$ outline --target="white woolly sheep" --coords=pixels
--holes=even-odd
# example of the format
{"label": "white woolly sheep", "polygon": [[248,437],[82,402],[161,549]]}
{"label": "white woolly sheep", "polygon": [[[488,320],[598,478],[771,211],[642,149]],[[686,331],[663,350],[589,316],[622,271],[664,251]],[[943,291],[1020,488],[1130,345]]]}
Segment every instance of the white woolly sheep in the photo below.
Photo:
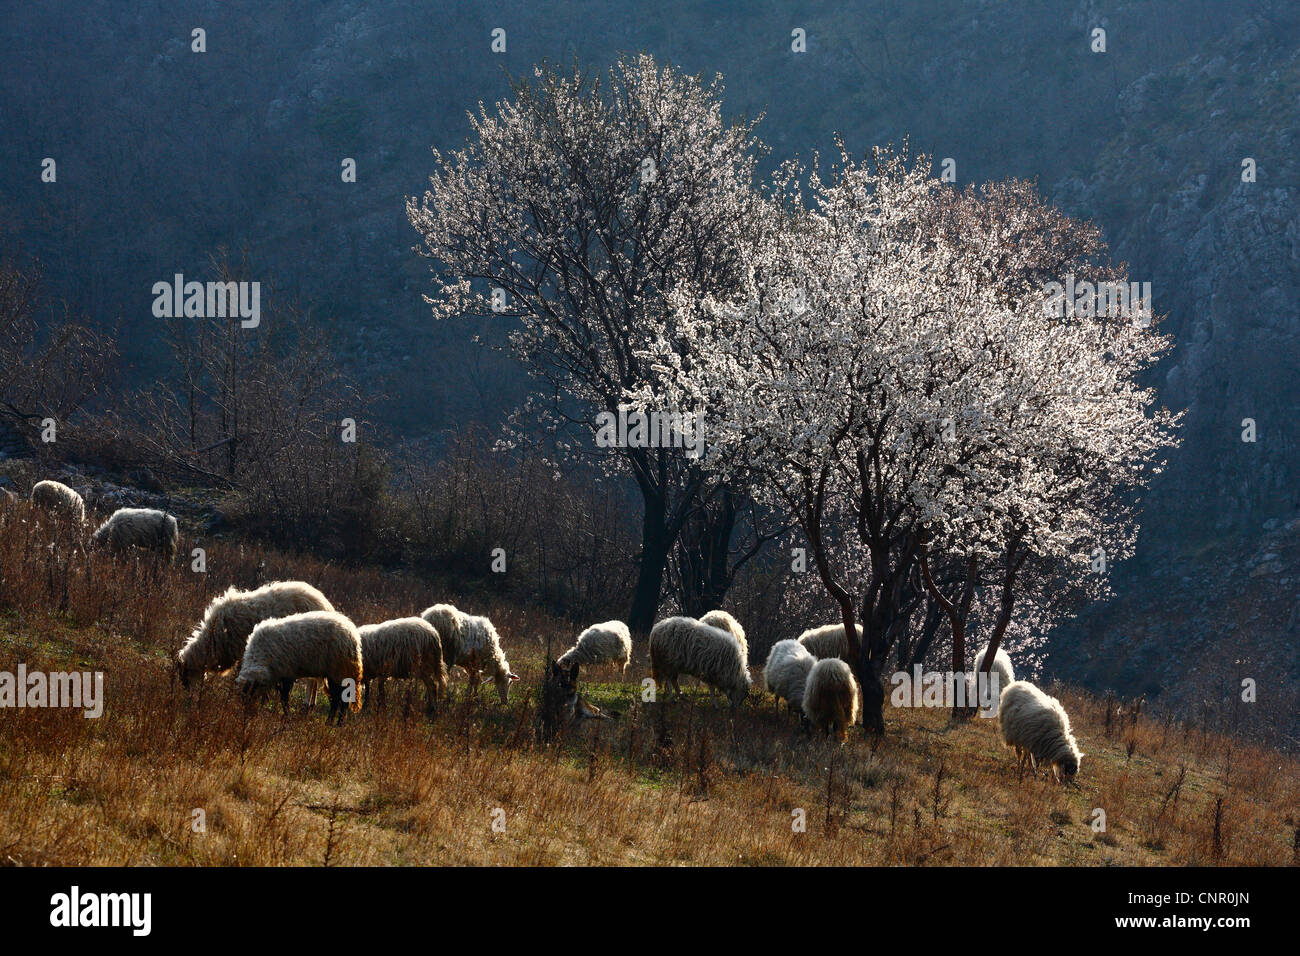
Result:
{"label": "white woolly sheep", "polygon": [[466,614],[450,604],[436,604],[423,611],[419,616],[436,629],[441,641],[444,659],[448,668],[455,666],[462,655],[462,645],[461,634]]}
{"label": "white woolly sheep", "polygon": [[453,636],[448,638],[442,638],[444,659],[448,667],[458,664],[468,672],[470,693],[477,693],[480,672],[486,673],[484,680],[493,679],[502,705],[507,703],[511,684],[520,678],[511,671],[501,646],[500,637],[491,621],[487,617],[469,615],[449,605],[436,605],[425,610],[420,616],[437,629],[441,638],[444,625]]}
{"label": "white woolly sheep", "polygon": [[802,704],[807,676],[817,661],[798,640],[786,639],[777,642],[770,650],[764,670],[764,684],[777,700],[785,699],[789,708],[802,713]]}
{"label": "white woolly sheep", "polygon": [[670,686],[681,695],[678,676],[684,674],[696,677],[710,687],[726,694],[733,707],[739,706],[748,694],[751,681],[739,643],[731,633],[686,617],[669,617],[655,624],[650,634],[649,645],[653,677],[657,684]]}
{"label": "white woolly sheep", "polygon": [[257,624],[247,642],[236,683],[242,692],[250,696],[278,687],[286,713],[292,684],[299,678],[325,679],[330,698],[329,720],[341,721],[344,715],[343,700],[350,680],[352,693],[347,709],[355,711],[360,707],[361,686],[364,678],[361,641],[356,627],[349,619],[333,611],[311,611],[263,621]]}
{"label": "white woolly sheep", "polygon": [[[1010,656],[1000,647],[995,653],[988,678],[990,682],[988,686],[993,698],[992,705],[997,706],[1001,691],[1015,682],[1015,675]],[[968,682],[968,701],[978,701],[979,680],[988,649],[987,645],[978,652],[975,658],[973,671]]]}
{"label": "white woolly sheep", "polygon": [[1079,750],[1071,730],[1068,716],[1058,700],[1045,693],[1029,681],[1014,681],[1003,690],[1000,698],[998,719],[1005,747],[1015,748],[1020,772],[1028,759],[1036,777],[1038,760],[1050,763],[1057,781],[1074,779],[1083,755]]}
{"label": "white woolly sheep", "polygon": [[315,587],[300,581],[271,582],[251,591],[242,591],[232,587],[211,602],[205,612],[203,620],[177,656],[177,670],[182,686],[188,687],[191,680],[200,679],[207,673],[225,671],[239,663],[250,635],[257,624],[264,620],[315,610],[332,611],[334,607]]}
{"label": "white woolly sheep", "polygon": [[749,657],[749,649],[744,629],[733,615],[723,610],[718,609],[709,612],[699,618],[701,623],[724,630],[732,634],[741,646],[744,661],[748,665]]}
{"label": "white woolly sheep", "polygon": [[382,704],[385,679],[419,679],[424,685],[426,693],[426,710],[432,714],[437,701],[447,694],[447,675],[440,638],[435,628],[420,617],[407,617],[359,627],[368,706],[370,682],[377,681],[378,702]]}
{"label": "white woolly sheep", "polygon": [[[848,646],[845,636],[845,629],[843,623],[825,625],[804,631],[797,640],[817,659],[846,658],[848,654]],[[855,624],[855,630],[860,640],[862,635],[862,628],[860,624]]]}
{"label": "white woolly sheep", "polygon": [[573,646],[557,659],[557,663],[563,667],[572,664],[585,665],[612,664],[619,668],[620,673],[625,673],[630,659],[632,644],[630,632],[626,624],[616,619],[599,624],[593,625],[582,632]]}
{"label": "white woolly sheep", "polygon": [[122,553],[134,547],[158,553],[170,561],[174,558],[179,540],[177,522],[174,516],[155,509],[137,508],[121,508],[114,512],[93,534],[93,541],[114,553]]}
{"label": "white woolly sheep", "polygon": [[58,516],[68,518],[77,523],[85,522],[85,505],[82,496],[76,491],[63,483],[51,480],[42,480],[33,486],[30,497],[32,503],[49,511]]}
{"label": "white woolly sheep", "polygon": [[825,658],[817,662],[810,670],[805,685],[803,699],[803,709],[813,727],[828,734],[833,731],[841,742],[847,740],[849,727],[857,722],[859,715],[859,686],[848,664],[837,658]]}

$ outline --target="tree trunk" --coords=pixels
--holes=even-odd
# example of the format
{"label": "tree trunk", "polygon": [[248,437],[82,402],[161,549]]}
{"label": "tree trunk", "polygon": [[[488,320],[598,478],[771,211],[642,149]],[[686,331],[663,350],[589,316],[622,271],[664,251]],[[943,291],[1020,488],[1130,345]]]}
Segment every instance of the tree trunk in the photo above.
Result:
{"label": "tree trunk", "polygon": [[734,494],[724,487],[718,492],[720,499],[715,506],[702,507],[685,523],[677,543],[678,595],[684,614],[696,618],[720,606],[729,587],[731,544],[738,518]]}
{"label": "tree trunk", "polygon": [[644,499],[642,546],[638,569],[637,581],[627,623],[632,634],[637,637],[647,637],[655,622],[671,543],[665,524],[666,507],[663,498],[646,495]]}
{"label": "tree trunk", "polygon": [[901,647],[899,661],[901,670],[910,671],[915,665],[923,663],[945,619],[945,615],[940,605],[932,600],[927,606],[926,613],[919,638],[906,649],[906,654]]}

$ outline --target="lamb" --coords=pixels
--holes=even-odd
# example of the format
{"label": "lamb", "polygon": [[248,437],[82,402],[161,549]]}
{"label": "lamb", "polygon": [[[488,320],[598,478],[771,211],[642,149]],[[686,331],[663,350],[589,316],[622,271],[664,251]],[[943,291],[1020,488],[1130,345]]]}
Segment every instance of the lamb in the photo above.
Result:
{"label": "lamb", "polygon": [[557,663],[564,668],[570,664],[591,665],[611,663],[618,667],[621,674],[625,673],[630,659],[632,644],[630,632],[626,624],[620,621],[614,620],[590,626],[582,632],[573,646],[558,658]]}
{"label": "lamb", "polygon": [[345,693],[350,687],[352,694],[346,709],[356,711],[360,706],[361,685],[364,677],[361,640],[356,626],[347,618],[337,612],[316,610],[262,621],[255,626],[248,640],[236,682],[241,691],[250,697],[274,687],[279,689],[282,705],[287,714],[289,695],[294,681],[300,678],[322,678],[327,682],[330,698],[330,710],[327,720],[341,722],[345,712],[343,705]]}
{"label": "lamb", "polygon": [[773,644],[764,669],[764,683],[777,700],[785,699],[788,707],[801,713],[806,681],[816,660],[798,640],[786,639]]}
{"label": "lamb", "polygon": [[157,552],[170,562],[175,556],[179,539],[177,522],[174,516],[155,509],[135,508],[120,508],[92,534],[95,543],[104,546],[113,553],[122,553],[134,547]]}
{"label": "lamb", "polygon": [[680,673],[695,676],[713,689],[720,690],[727,695],[733,707],[738,707],[748,694],[751,682],[739,642],[731,633],[686,617],[671,617],[660,621],[652,629],[649,642],[653,678],[658,683],[667,682],[680,696],[681,690],[677,680]]}
{"label": "lamb", "polygon": [[840,741],[847,740],[849,727],[858,721],[860,692],[858,684],[848,664],[837,658],[826,658],[818,661],[809,672],[803,693],[803,710],[813,727],[828,734],[833,730]]}
{"label": "lamb", "polygon": [[[804,631],[797,640],[817,659],[838,658],[847,658],[848,649],[843,622],[839,624],[830,624]],[[855,630],[860,640],[862,635],[862,626],[855,623]]]}
{"label": "lamb", "polygon": [[1028,759],[1036,777],[1038,760],[1050,762],[1057,781],[1074,779],[1082,757],[1071,730],[1068,716],[1058,700],[1045,693],[1029,681],[1014,681],[1001,692],[998,718],[1005,746],[1016,749],[1020,772]]}
{"label": "lamb", "polygon": [[79,525],[85,521],[85,504],[81,495],[69,486],[53,480],[42,480],[32,487],[30,498],[33,503],[60,517],[68,518]]}
{"label": "lamb", "polygon": [[488,679],[494,680],[501,702],[506,704],[511,683],[519,678],[512,673],[500,646],[500,638],[490,620],[485,617],[471,616],[449,604],[437,604],[426,609],[420,616],[437,630],[442,641],[444,659],[447,666],[460,666],[468,672],[471,693],[476,692],[481,668],[488,672]]}
{"label": "lamb", "polygon": [[748,664],[749,658],[749,649],[744,629],[732,614],[719,609],[708,612],[699,619],[701,623],[729,632],[736,638],[742,649],[743,660]]}
{"label": "lamb", "polygon": [[359,629],[368,700],[370,681],[378,681],[378,696],[381,703],[385,678],[405,679],[414,678],[422,680],[426,693],[426,711],[431,714],[438,699],[447,695],[447,675],[440,638],[435,628],[421,617],[407,617],[376,624],[363,626]]}
{"label": "lamb", "polygon": [[[1012,684],[1016,680],[1010,656],[1000,647],[995,653],[988,677],[989,681],[988,687],[992,698],[991,704],[996,707],[1001,691]],[[968,701],[978,700],[979,680],[988,649],[987,645],[975,656],[974,669],[968,687]]]}
{"label": "lamb", "polygon": [[334,611],[333,606],[315,587],[300,581],[271,582],[253,591],[242,591],[232,587],[211,602],[205,612],[204,619],[178,654],[176,668],[182,687],[188,687],[191,680],[200,679],[209,672],[219,672],[229,670],[241,661],[248,638],[257,624],[264,620],[310,611]]}

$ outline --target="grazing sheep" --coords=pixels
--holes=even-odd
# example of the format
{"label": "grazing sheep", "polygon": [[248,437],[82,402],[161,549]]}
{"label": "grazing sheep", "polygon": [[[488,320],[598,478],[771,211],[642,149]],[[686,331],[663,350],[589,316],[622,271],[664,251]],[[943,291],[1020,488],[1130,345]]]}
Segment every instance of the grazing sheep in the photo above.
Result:
{"label": "grazing sheep", "polygon": [[278,689],[286,713],[292,684],[299,678],[325,679],[329,690],[330,710],[327,720],[341,721],[344,715],[343,699],[350,680],[352,693],[347,709],[355,711],[360,707],[361,684],[364,678],[361,641],[356,627],[349,619],[333,611],[310,611],[262,621],[255,626],[246,646],[236,683],[242,692],[250,696],[274,687]]}
{"label": "grazing sheep", "polygon": [[249,636],[257,624],[264,620],[310,611],[334,611],[333,606],[317,589],[302,581],[272,582],[252,591],[242,591],[232,587],[209,604],[202,622],[179,653],[176,667],[182,686],[188,687],[191,680],[200,679],[207,673],[225,671],[240,662]]}
{"label": "grazing sheep", "polygon": [[[807,630],[801,634],[798,640],[817,659],[844,658],[849,654],[843,622],[839,624],[830,624]],[[860,624],[855,624],[855,630],[860,640],[862,635],[862,628]]]}
{"label": "grazing sheep", "polygon": [[699,618],[701,623],[724,630],[732,634],[741,646],[744,661],[748,664],[749,658],[749,649],[744,629],[732,614],[719,609],[711,611]]}
{"label": "grazing sheep", "polygon": [[93,533],[93,541],[114,553],[122,553],[134,547],[157,552],[169,561],[174,558],[179,540],[177,522],[174,516],[155,509],[133,508],[120,508]]}
{"label": "grazing sheep", "polygon": [[378,700],[382,703],[385,678],[403,679],[414,678],[421,680],[425,687],[427,712],[432,713],[437,700],[447,695],[447,673],[444,663],[441,641],[435,628],[421,617],[407,617],[358,628],[368,699],[370,681],[377,681]]}
{"label": "grazing sheep", "polygon": [[660,684],[667,683],[681,695],[678,677],[681,673],[695,676],[713,689],[720,690],[727,695],[733,707],[739,706],[748,694],[751,681],[739,643],[731,633],[686,617],[669,617],[654,625],[649,640],[653,679]]}
{"label": "grazing sheep", "polygon": [[[992,704],[996,707],[1002,690],[1011,685],[1015,680],[1014,668],[1008,654],[1000,647],[995,653],[989,675],[989,688],[993,697]],[[987,645],[975,656],[974,667],[968,687],[968,702],[978,701],[979,679],[988,649]]]}
{"label": "grazing sheep", "polygon": [[786,639],[773,644],[764,669],[764,683],[777,700],[785,699],[789,708],[802,713],[802,704],[807,676],[817,661],[798,640]]}
{"label": "grazing sheep", "polygon": [[574,645],[558,658],[557,663],[563,667],[572,663],[580,665],[613,664],[619,668],[621,673],[625,673],[630,659],[632,644],[630,633],[626,624],[620,621],[613,620],[589,627],[580,634]]}
{"label": "grazing sheep", "polygon": [[1059,701],[1043,692],[1032,683],[1023,680],[1013,682],[1001,692],[998,718],[1005,746],[1015,748],[1021,772],[1027,759],[1037,776],[1037,761],[1049,761],[1057,780],[1073,780],[1082,757],[1070,728],[1069,718]]}
{"label": "grazing sheep", "polygon": [[461,622],[459,657],[453,662],[465,668],[469,675],[469,686],[471,693],[477,692],[480,670],[486,674],[482,681],[491,680],[495,683],[500,703],[507,703],[511,684],[519,679],[511,670],[500,644],[500,637],[491,621],[487,617],[465,615]]}
{"label": "grazing sheep", "polygon": [[450,604],[436,604],[423,611],[420,616],[437,630],[441,641],[444,659],[448,668],[458,663],[462,653],[461,631],[466,614]]}
{"label": "grazing sheep", "polygon": [[30,497],[32,503],[49,511],[57,516],[69,518],[79,524],[85,521],[85,505],[81,495],[73,489],[63,483],[51,480],[42,480],[33,486]]}
{"label": "grazing sheep", "polygon": [[859,686],[848,664],[837,658],[826,658],[818,661],[810,670],[805,685],[803,697],[803,709],[813,727],[829,733],[833,730],[841,741],[847,740],[849,727],[858,721],[859,713]]}

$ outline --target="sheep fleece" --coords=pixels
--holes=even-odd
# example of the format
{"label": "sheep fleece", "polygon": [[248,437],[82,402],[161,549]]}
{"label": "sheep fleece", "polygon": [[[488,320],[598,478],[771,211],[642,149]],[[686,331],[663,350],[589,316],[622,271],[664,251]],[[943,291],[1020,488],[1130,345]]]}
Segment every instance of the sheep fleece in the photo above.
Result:
{"label": "sheep fleece", "polygon": [[630,631],[625,623],[613,620],[590,626],[582,632],[573,646],[566,651],[556,662],[563,666],[572,663],[586,665],[613,663],[626,669],[630,658],[632,646]]}
{"label": "sheep fleece", "polygon": [[[830,624],[807,630],[797,639],[814,657],[820,659],[848,657],[848,650],[844,625],[840,624]],[[861,625],[854,625],[859,638],[863,635]]]}
{"label": "sheep fleece", "polygon": [[358,631],[362,646],[362,661],[367,680],[378,678],[417,678],[434,683],[441,694],[446,692],[447,678],[439,635],[434,627],[420,617],[408,617],[360,627]]}
{"label": "sheep fleece", "polygon": [[282,581],[267,584],[252,591],[242,591],[233,587],[211,602],[205,612],[203,621],[179,654],[180,661],[188,671],[222,671],[234,666],[242,658],[247,641],[255,626],[262,621],[313,610],[332,611],[334,607],[318,590],[305,582]]}
{"label": "sheep fleece", "polygon": [[729,632],[735,637],[741,647],[744,660],[748,664],[749,656],[749,649],[745,631],[735,617],[723,610],[713,610],[699,618],[701,623]]}
{"label": "sheep fleece", "polygon": [[847,663],[837,658],[826,658],[817,662],[810,671],[804,688],[803,709],[815,729],[833,730],[840,739],[847,738],[848,728],[857,722],[859,714],[859,687]]}
{"label": "sheep fleece", "polygon": [[792,707],[801,709],[807,678],[817,659],[798,641],[793,639],[785,639],[773,645],[764,668],[764,681],[769,691],[780,699],[785,699]]}
{"label": "sheep fleece", "polygon": [[1082,755],[1079,751],[1071,730],[1068,716],[1059,701],[1044,692],[1028,681],[1016,681],[1005,688],[1001,694],[998,719],[1005,745],[1028,751],[1036,761],[1044,761],[1059,766],[1073,757],[1076,767]]}
{"label": "sheep fleece", "polygon": [[726,693],[733,703],[738,705],[747,695],[751,680],[742,656],[739,642],[728,632],[687,617],[671,617],[658,622],[653,628],[649,639],[652,673],[656,682],[675,682],[678,675],[689,674]]}
{"label": "sheep fleece", "polygon": [[85,505],[81,495],[69,486],[53,480],[42,480],[34,485],[31,491],[30,499],[35,504],[53,512],[66,515],[79,522],[85,520]]}
{"label": "sheep fleece", "polygon": [[93,539],[116,553],[135,547],[155,551],[170,558],[174,557],[179,539],[176,517],[158,510],[141,508],[123,508],[117,510],[94,532]]}
{"label": "sheep fleece", "polygon": [[[263,621],[254,628],[246,647],[237,682],[262,687],[272,686],[280,681],[304,678],[324,678],[337,684],[350,678],[359,687],[363,679],[362,645],[357,628],[349,619],[334,611],[312,611]],[[359,709],[359,694],[349,703],[352,710]]]}

